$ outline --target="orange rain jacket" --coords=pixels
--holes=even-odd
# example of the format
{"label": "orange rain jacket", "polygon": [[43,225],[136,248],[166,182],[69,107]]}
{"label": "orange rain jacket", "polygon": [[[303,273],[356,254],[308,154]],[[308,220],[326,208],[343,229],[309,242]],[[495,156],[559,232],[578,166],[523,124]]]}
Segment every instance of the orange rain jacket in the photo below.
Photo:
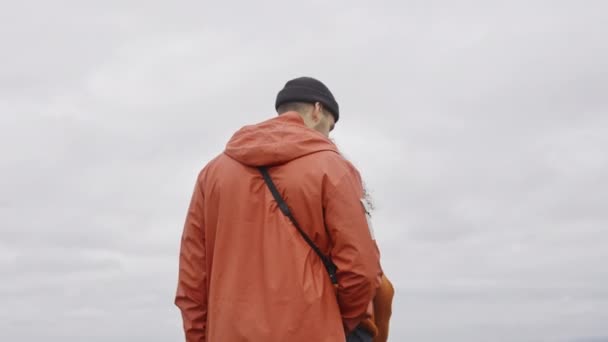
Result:
{"label": "orange rain jacket", "polygon": [[[362,183],[358,172],[338,151],[335,145],[323,135],[306,127],[298,113],[290,112],[238,130],[227,144],[225,151],[205,166],[198,176],[188,211],[181,241],[178,282],[175,303],[181,311],[187,342],[233,342],[242,341],[289,342],[309,341],[328,342],[345,341],[345,334],[365,320],[373,319],[373,299],[382,277],[378,249],[368,226],[364,207]],[[337,268],[338,285],[334,288],[320,259],[279,209],[256,166],[269,166],[269,173],[300,226],[323,252],[331,257]]]}

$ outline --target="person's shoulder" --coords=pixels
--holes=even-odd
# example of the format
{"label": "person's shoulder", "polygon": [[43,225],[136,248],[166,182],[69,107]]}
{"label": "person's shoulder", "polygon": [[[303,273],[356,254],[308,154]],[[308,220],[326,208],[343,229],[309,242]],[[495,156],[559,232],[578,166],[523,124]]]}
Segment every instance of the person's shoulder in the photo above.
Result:
{"label": "person's shoulder", "polygon": [[333,176],[336,180],[340,179],[344,177],[353,177],[360,180],[360,173],[356,166],[342,154],[336,151],[324,151],[319,154],[319,163],[326,174]]}
{"label": "person's shoulder", "polygon": [[353,162],[345,157],[342,153],[338,152],[335,152],[333,158],[335,159],[336,163],[340,165],[342,167],[349,172],[357,174],[359,174],[359,171]]}
{"label": "person's shoulder", "polygon": [[211,171],[215,170],[221,162],[221,159],[227,157],[222,153],[220,153],[211,158],[206,164],[202,165],[199,169],[198,175],[197,178],[198,182],[200,183],[204,182],[210,172]]}

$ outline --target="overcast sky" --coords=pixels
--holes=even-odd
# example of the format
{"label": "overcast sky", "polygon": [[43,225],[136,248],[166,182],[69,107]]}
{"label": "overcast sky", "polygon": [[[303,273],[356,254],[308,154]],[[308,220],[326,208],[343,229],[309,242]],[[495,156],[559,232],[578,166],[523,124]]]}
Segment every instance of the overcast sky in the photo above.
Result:
{"label": "overcast sky", "polygon": [[602,1],[319,1],[271,1],[210,2],[196,1],[4,1],[0,9],[0,341],[126,341],[183,341],[179,312],[173,304],[177,275],[177,258],[183,222],[197,173],[239,127],[273,117],[275,95],[288,79],[305,75],[319,78],[331,88],[341,106],[341,118],[332,137],[362,173],[376,204],[373,220],[385,270],[396,289],[390,341],[608,341],[608,2]]}

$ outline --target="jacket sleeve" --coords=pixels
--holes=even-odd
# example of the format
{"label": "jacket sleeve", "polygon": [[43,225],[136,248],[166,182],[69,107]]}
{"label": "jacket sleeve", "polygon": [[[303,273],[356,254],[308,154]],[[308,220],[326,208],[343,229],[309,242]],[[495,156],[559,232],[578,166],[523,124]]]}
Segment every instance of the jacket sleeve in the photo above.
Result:
{"label": "jacket sleeve", "polygon": [[178,285],[175,300],[175,304],[181,312],[186,342],[206,342],[207,295],[206,282],[207,273],[206,269],[203,206],[203,193],[201,189],[199,177],[191,199],[182,234],[179,261]]}
{"label": "jacket sleeve", "polygon": [[347,332],[352,331],[365,318],[381,279],[380,255],[372,233],[368,225],[365,208],[362,202],[363,194],[362,182],[357,171],[352,169],[333,184],[327,186],[327,192],[324,197],[325,211],[325,223],[333,244],[330,254],[333,261],[337,267],[337,298],[344,325]]}

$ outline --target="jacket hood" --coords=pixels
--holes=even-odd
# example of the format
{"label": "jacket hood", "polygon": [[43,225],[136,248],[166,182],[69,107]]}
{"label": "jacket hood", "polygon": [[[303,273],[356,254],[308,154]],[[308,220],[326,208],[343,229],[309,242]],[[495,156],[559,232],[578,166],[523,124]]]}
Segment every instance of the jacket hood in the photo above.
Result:
{"label": "jacket hood", "polygon": [[282,164],[303,156],[320,151],[331,151],[338,152],[336,145],[320,133],[305,126],[304,121],[297,112],[288,112],[257,124],[245,126],[236,132],[227,143],[224,153],[243,164],[254,167],[275,165]]}

